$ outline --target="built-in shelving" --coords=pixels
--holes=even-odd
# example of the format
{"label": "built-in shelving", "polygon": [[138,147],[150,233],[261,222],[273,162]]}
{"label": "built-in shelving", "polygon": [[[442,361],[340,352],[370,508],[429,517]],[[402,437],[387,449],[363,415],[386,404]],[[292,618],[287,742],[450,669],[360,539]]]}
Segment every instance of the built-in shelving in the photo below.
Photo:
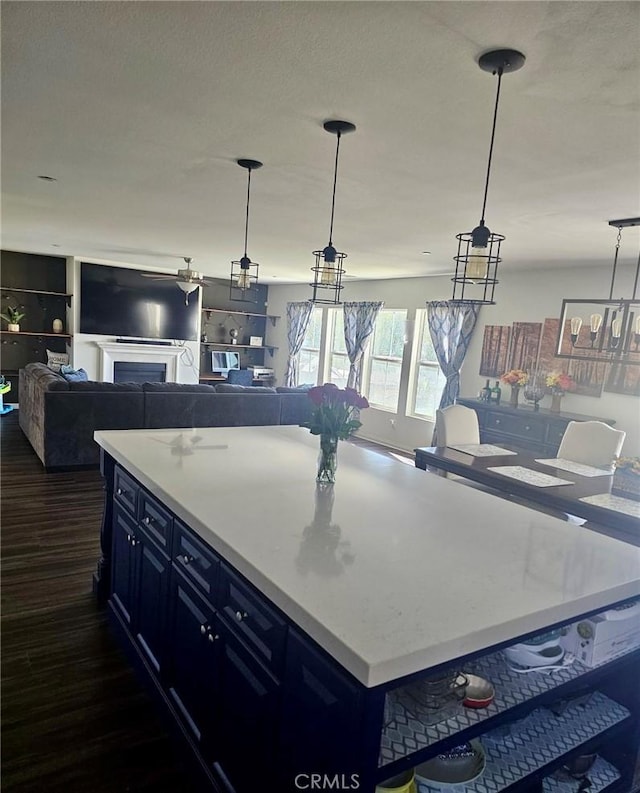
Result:
{"label": "built-in shelving", "polygon": [[39,336],[71,339],[72,337],[70,334],[47,332],[16,331],[0,330],[0,334],[15,336]]}
{"label": "built-in shelving", "polygon": [[271,345],[255,345],[235,344],[220,342],[201,342],[202,346],[209,347],[207,346],[223,347],[232,349],[237,348],[259,350],[267,350],[271,352],[278,349],[278,348]]}
{"label": "built-in shelving", "polygon": [[[473,728],[489,720],[514,708],[514,715],[526,703],[534,707],[539,700],[550,692],[578,680],[588,686],[594,676],[599,675],[600,666],[592,669],[576,660],[570,665],[550,673],[546,672],[518,673],[510,669],[501,652],[496,652],[470,662],[464,666],[464,672],[478,675],[492,682],[496,692],[495,698],[489,706],[479,709],[467,708],[459,701],[453,701],[442,709],[436,711],[425,708],[409,695],[407,687],[392,690],[387,695],[393,718],[382,732],[380,753],[378,763],[382,767],[412,755],[418,749],[425,749],[445,739],[460,735],[460,741],[467,740],[482,730]],[[640,661],[640,653],[635,651],[617,658],[612,664],[636,662]],[[563,696],[564,690],[557,695]]]}
{"label": "built-in shelving", "polygon": [[275,323],[281,316],[267,314],[233,310],[227,309],[220,309],[207,307],[203,307],[202,311],[208,315],[212,314],[235,315],[239,315],[265,319],[269,319],[275,326]]}
{"label": "built-in shelving", "polygon": [[39,295],[58,296],[68,298],[70,298],[74,295],[71,293],[52,291],[28,289],[9,287],[0,287],[0,291],[4,292],[21,293],[35,294]]}

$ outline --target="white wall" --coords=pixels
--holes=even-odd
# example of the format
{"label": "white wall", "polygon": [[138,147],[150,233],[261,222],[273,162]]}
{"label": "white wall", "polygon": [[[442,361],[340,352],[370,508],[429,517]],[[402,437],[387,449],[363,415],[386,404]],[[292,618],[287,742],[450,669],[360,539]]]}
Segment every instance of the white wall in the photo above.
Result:
{"label": "white wall", "polygon": [[[591,269],[582,271],[572,268],[521,273],[502,273],[500,284],[496,288],[496,305],[483,307],[461,376],[461,396],[475,396],[486,380],[478,375],[484,324],[508,325],[515,321],[541,322],[548,317],[559,317],[563,297],[583,298],[608,297],[610,270]],[[447,277],[348,282],[343,291],[343,300],[385,300],[385,308],[408,308],[410,319],[417,308],[424,308],[427,301],[450,299],[452,283]],[[603,392],[601,398],[581,396],[569,393],[563,399],[562,406],[567,412],[615,419],[617,428],[627,432],[623,453],[629,455],[640,455],[640,397]],[[429,422],[371,408],[361,413],[363,424],[360,434],[364,437],[407,450],[430,443],[433,425]],[[280,347],[274,358],[274,365],[279,383],[283,383],[287,355],[286,326],[286,302],[308,299],[312,288],[306,285],[269,286],[269,313],[282,316],[270,337],[270,342]],[[630,266],[620,273],[616,294],[629,295],[632,272]],[[541,407],[549,407],[551,397],[546,397]]]}
{"label": "white wall", "polygon": [[[68,311],[69,332],[74,334],[71,346],[71,361],[76,368],[84,368],[90,380],[100,380],[100,350],[96,342],[115,342],[117,337],[105,335],[74,333],[74,329],[79,329],[80,307],[81,296],[80,291],[80,259],[69,257],[67,261],[67,279],[68,291],[74,295],[70,312]],[[197,383],[199,376],[199,364],[200,346],[198,341],[183,341],[171,340],[174,345],[181,345],[184,349],[178,360],[177,381],[183,383]],[[131,265],[101,261],[99,263],[135,269],[141,269]],[[201,300],[201,290],[198,290],[198,299]],[[198,329],[198,339],[200,336],[200,323]],[[193,294],[190,299],[196,299]]]}

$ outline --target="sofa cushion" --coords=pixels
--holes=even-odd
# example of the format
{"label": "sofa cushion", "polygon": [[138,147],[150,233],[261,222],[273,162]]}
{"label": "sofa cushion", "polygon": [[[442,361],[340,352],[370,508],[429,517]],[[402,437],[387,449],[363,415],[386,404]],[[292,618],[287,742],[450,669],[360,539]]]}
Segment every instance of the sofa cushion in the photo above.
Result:
{"label": "sofa cushion", "polygon": [[60,372],[66,381],[73,382],[88,381],[88,373],[82,368],[76,370],[71,365],[61,365]]}
{"label": "sofa cushion", "polygon": [[68,383],[61,375],[53,371],[48,365],[41,363],[31,363],[24,367],[22,379],[33,384],[33,386],[46,391],[60,390],[64,391],[68,391]]}
{"label": "sofa cushion", "polygon": [[76,391],[98,393],[127,392],[142,392],[142,384],[136,383],[114,383],[94,381],[78,381],[69,383],[69,391]]}
{"label": "sofa cushion", "polygon": [[314,386],[311,384],[303,384],[298,386],[293,387],[281,386],[275,388],[278,393],[306,393]]}
{"label": "sofa cushion", "polygon": [[215,386],[204,384],[190,383],[186,384],[169,382],[162,383],[158,382],[145,382],[143,385],[143,391],[150,393],[215,393]]}
{"label": "sofa cushion", "polygon": [[59,372],[62,365],[67,365],[69,362],[69,354],[53,351],[46,349],[47,359],[47,365],[55,372]]}
{"label": "sofa cushion", "polygon": [[215,389],[217,393],[230,393],[247,394],[251,393],[264,394],[276,394],[276,389],[271,387],[255,386],[244,386],[240,385],[223,383],[216,386]]}

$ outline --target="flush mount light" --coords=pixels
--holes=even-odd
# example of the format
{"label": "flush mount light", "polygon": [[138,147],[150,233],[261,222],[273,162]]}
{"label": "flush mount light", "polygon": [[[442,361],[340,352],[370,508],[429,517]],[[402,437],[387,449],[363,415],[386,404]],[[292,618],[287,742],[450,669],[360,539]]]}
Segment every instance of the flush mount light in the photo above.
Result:
{"label": "flush mount light", "polygon": [[340,143],[342,135],[355,131],[355,125],[347,121],[337,120],[328,120],[323,124],[324,130],[337,136],[334,172],[329,240],[328,245],[321,250],[312,251],[315,258],[315,266],[311,268],[314,275],[311,285],[313,289],[311,303],[340,305],[340,293],[342,289],[342,279],[345,272],[342,265],[348,254],[337,251],[333,244],[333,231],[337,177]]}
{"label": "flush mount light", "polygon": [[38,175],[37,178],[44,181],[53,182],[57,181],[57,178],[45,175]]}
{"label": "flush mount light", "polygon": [[608,299],[565,299],[562,304],[556,354],[557,357],[584,361],[594,361],[632,365],[640,365],[640,300],[636,297],[640,278],[640,254],[637,260],[631,296],[627,298],[614,298],[615,281],[617,272],[619,251],[623,228],[640,225],[640,217],[609,221],[609,225],[618,229]]}
{"label": "flush mount light", "polygon": [[247,252],[250,200],[251,178],[251,172],[262,167],[262,163],[256,160],[248,159],[239,159],[236,164],[247,170],[247,189],[244,244],[244,253],[240,260],[231,262],[230,287],[230,299],[239,302],[258,302],[258,293],[257,289],[259,265],[249,258]]}
{"label": "flush mount light", "polygon": [[519,70],[524,64],[526,56],[515,50],[501,49],[487,52],[480,57],[478,64],[482,70],[490,72],[498,77],[490,144],[480,224],[470,232],[458,234],[458,251],[454,259],[456,266],[454,278],[453,301],[462,301],[480,304],[494,304],[494,290],[497,283],[497,270],[500,259],[500,243],[506,239],[502,235],[493,233],[485,226],[485,214],[494,143],[501,84],[503,74]]}

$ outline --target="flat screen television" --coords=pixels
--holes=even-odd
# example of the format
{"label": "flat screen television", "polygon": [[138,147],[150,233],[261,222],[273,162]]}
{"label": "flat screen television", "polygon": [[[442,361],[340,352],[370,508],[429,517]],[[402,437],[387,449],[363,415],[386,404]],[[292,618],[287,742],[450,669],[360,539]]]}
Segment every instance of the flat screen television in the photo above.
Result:
{"label": "flat screen television", "polygon": [[199,302],[197,293],[192,293],[186,306],[184,293],[178,288],[174,280],[167,279],[158,281],[144,277],[139,270],[101,265],[82,262],[80,284],[80,332],[113,336],[153,339],[198,341]]}
{"label": "flat screen television", "polygon": [[213,374],[227,375],[230,369],[240,369],[240,358],[239,353],[233,352],[225,352],[211,351],[211,370]]}

